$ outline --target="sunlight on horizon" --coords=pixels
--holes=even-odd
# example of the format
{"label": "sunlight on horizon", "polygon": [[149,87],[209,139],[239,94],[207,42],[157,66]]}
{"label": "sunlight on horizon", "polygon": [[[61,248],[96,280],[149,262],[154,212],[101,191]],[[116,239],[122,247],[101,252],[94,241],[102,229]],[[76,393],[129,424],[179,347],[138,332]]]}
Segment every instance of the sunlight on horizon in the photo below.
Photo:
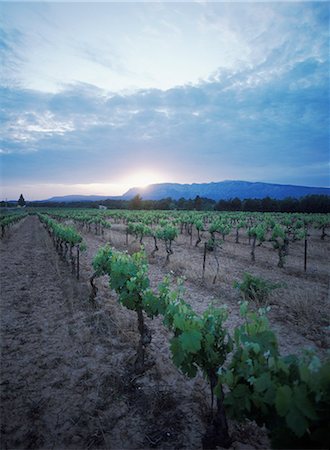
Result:
{"label": "sunlight on horizon", "polygon": [[17,185],[13,187],[1,185],[1,199],[15,200],[22,192],[26,199],[31,201],[36,200],[44,200],[55,196],[78,195],[82,195],[119,196],[123,195],[130,189],[136,187],[141,188],[145,188],[151,184],[160,183],[167,181],[166,176],[152,170],[138,171],[133,171],[121,178],[117,178],[111,183],[80,183],[74,184],[52,183],[24,184]]}
{"label": "sunlight on horizon", "polygon": [[122,182],[122,186],[127,186],[129,190],[129,188],[137,187],[144,188],[152,184],[164,182],[166,178],[165,176],[159,173],[149,169],[149,170],[142,171],[136,170],[138,171],[133,171],[128,175],[124,177]]}

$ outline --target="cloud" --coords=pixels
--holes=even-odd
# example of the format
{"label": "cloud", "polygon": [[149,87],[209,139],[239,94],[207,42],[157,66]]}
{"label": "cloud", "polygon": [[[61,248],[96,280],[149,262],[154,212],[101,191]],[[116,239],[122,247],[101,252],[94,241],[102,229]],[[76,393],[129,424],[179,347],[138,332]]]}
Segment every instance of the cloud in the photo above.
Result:
{"label": "cloud", "polygon": [[45,111],[41,116],[34,112],[24,113],[15,117],[15,122],[7,122],[7,123],[3,130],[9,140],[18,143],[22,142],[25,143],[29,143],[38,142],[46,136],[62,135],[70,131],[75,130],[71,121],[62,121],[54,117],[54,114],[49,111]]}
{"label": "cloud", "polygon": [[[203,34],[223,31],[223,37],[230,37],[233,46],[244,49],[243,60],[236,56],[227,66],[221,65],[204,79],[164,89],[143,87],[139,89],[117,92],[91,82],[64,79],[59,89],[49,93],[16,85],[4,85],[0,92],[2,108],[0,114],[3,129],[0,154],[5,168],[3,179],[5,183],[31,182],[73,184],[116,184],[128,173],[154,167],[170,176],[168,181],[189,182],[216,181],[230,178],[325,186],[329,184],[328,172],[329,152],[329,86],[328,29],[329,13],[326,5],[298,4],[299,8],[286,4],[262,4],[256,8],[218,4],[214,5],[200,5],[192,14],[189,4],[185,18],[183,5],[175,5],[175,17],[184,16],[178,30],[170,30],[169,19],[172,13],[163,5],[158,6],[164,12],[163,27],[180,38],[187,35],[188,19],[194,19]],[[74,48],[99,65],[108,65],[109,70],[126,70],[126,61],[117,58],[115,51],[102,58],[103,46],[97,51],[91,43]],[[6,54],[11,55],[14,36],[6,34],[1,47]],[[136,22],[143,28],[148,22],[145,8]],[[219,40],[217,49],[224,45]]]}
{"label": "cloud", "polygon": [[21,66],[24,61],[23,57],[18,50],[19,47],[22,43],[23,39],[23,35],[20,31],[16,29],[12,29],[8,31],[0,28],[0,52],[1,70],[0,77],[1,85],[4,86],[9,85],[13,86],[18,84],[17,75]]}
{"label": "cloud", "polygon": [[[301,182],[306,175],[308,164],[323,164],[328,158],[328,147],[329,131],[326,125],[329,111],[329,93],[324,75],[327,70],[327,64],[311,59],[292,65],[286,72],[272,77],[266,77],[259,83],[250,83],[251,71],[247,70],[234,74],[220,75],[217,80],[201,83],[197,86],[185,86],[166,90],[143,90],[127,96],[115,95],[88,85],[72,85],[58,94],[44,94],[28,91],[6,90],[2,92],[7,106],[5,117],[4,138],[2,146],[4,152],[18,155],[33,152],[36,165],[40,164],[47,175],[64,179],[86,177],[92,182],[114,176],[118,171],[139,164],[143,165],[153,160],[155,165],[163,165],[168,171],[174,163],[182,173],[194,171],[201,181],[211,176],[214,180],[226,176],[225,171],[217,168],[226,167],[239,174],[244,166],[247,175],[256,168],[262,167],[264,175],[280,180],[280,171],[275,178],[274,159],[289,170],[299,162],[301,168]],[[14,162],[19,165],[19,156]],[[320,184],[325,183],[324,175]],[[198,172],[202,165],[203,171]]]}
{"label": "cloud", "polygon": [[[272,69],[279,71],[287,65],[308,58],[324,58],[328,43],[327,22],[328,16],[327,5],[306,3],[292,4],[287,2],[273,3],[238,4],[213,2],[208,4],[192,3],[171,4],[161,3],[101,3],[96,6],[88,3],[74,4],[49,3],[13,4],[7,3],[3,5],[3,25],[5,45],[10,48],[6,61],[8,69],[7,83],[11,81],[10,72],[15,70],[10,63],[14,56],[19,63],[15,71],[16,82],[29,89],[57,92],[63,89],[62,83],[85,82],[109,91],[120,91],[141,88],[167,89],[207,80],[211,73],[216,74],[219,68],[233,72],[261,66],[263,61],[269,61],[271,55],[276,56],[277,66]],[[20,32],[20,39],[12,39],[15,33]]]}

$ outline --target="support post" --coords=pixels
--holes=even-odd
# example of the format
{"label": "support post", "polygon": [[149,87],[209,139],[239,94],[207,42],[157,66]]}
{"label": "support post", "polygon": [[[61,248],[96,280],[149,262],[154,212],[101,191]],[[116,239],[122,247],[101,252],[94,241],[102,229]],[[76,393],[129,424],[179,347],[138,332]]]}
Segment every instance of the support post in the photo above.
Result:
{"label": "support post", "polygon": [[76,274],[77,280],[79,280],[79,276],[80,264],[79,258],[80,252],[80,248],[78,243],[77,248],[77,268],[76,266],[77,271]]}
{"label": "support post", "polygon": [[205,272],[206,260],[207,246],[207,242],[205,242],[204,245],[203,263],[203,271],[202,278],[204,282]]}

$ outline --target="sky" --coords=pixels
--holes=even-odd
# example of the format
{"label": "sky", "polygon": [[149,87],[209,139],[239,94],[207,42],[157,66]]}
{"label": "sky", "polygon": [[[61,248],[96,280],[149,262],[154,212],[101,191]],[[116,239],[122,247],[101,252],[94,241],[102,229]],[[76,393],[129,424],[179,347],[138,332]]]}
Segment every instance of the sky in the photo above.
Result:
{"label": "sky", "polygon": [[0,151],[1,199],[17,199],[21,192],[27,200],[44,199],[57,195],[82,194],[121,195],[131,187],[163,182],[196,183],[227,180],[240,180],[311,186],[329,187],[329,104],[329,28],[330,2],[176,2],[21,2],[1,1],[0,6],[0,110],[1,130]]}

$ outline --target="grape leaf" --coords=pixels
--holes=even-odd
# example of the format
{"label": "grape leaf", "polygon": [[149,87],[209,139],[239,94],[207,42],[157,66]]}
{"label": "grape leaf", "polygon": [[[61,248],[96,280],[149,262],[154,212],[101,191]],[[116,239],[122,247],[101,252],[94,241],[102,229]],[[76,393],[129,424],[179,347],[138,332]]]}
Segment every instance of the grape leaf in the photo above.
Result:
{"label": "grape leaf", "polygon": [[285,385],[278,388],[275,399],[275,403],[276,409],[279,415],[283,417],[286,415],[289,410],[292,400],[292,391],[290,387]]}
{"label": "grape leaf", "polygon": [[308,396],[306,387],[303,385],[299,385],[301,386],[294,386],[293,390],[293,394],[294,402],[296,406],[303,415],[308,418],[313,420],[317,420],[318,418],[316,414],[312,404],[309,399]]}
{"label": "grape leaf", "polygon": [[262,375],[255,380],[254,385],[256,391],[258,392],[262,392],[266,390],[271,386],[272,382],[271,378],[269,373],[263,373]]}
{"label": "grape leaf", "polygon": [[184,316],[179,314],[176,314],[175,313],[173,322],[175,327],[181,330],[184,330],[185,328],[185,318]]}
{"label": "grape leaf", "polygon": [[172,354],[172,358],[174,363],[178,368],[181,365],[185,358],[184,354],[182,350],[181,344],[179,338],[175,337],[171,339],[170,343],[170,347]]}
{"label": "grape leaf", "polygon": [[200,332],[196,330],[189,330],[191,331],[186,331],[181,334],[180,336],[180,340],[182,347],[183,351],[194,353],[198,352],[201,348],[201,342],[202,336]]}
{"label": "grape leaf", "polygon": [[298,437],[302,437],[305,433],[307,429],[308,425],[308,423],[304,417],[296,407],[292,407],[286,417],[286,422],[288,426]]}

